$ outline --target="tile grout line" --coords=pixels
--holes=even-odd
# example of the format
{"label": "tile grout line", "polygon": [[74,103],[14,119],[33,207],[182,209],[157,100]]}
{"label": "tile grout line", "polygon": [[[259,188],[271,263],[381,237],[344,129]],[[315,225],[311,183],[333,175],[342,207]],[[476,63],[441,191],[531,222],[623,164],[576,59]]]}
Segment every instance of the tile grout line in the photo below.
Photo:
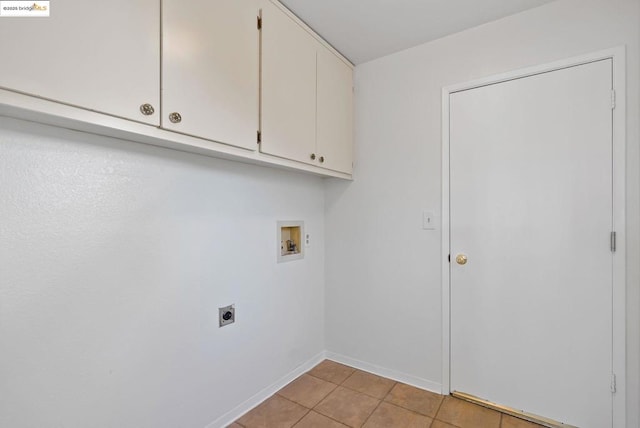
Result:
{"label": "tile grout line", "polygon": [[435,418],[429,415],[422,413],[419,412],[415,410],[401,406],[395,403],[388,401],[382,400],[384,403],[390,406],[395,407],[399,409],[418,416],[425,417],[429,419],[435,419]]}
{"label": "tile grout line", "polygon": [[[428,418],[426,419],[431,419],[432,421],[429,427],[431,427],[435,421],[435,417],[430,416],[416,411],[409,408],[404,407],[390,401],[383,400],[382,399],[380,404],[384,403],[392,407],[395,407],[401,410],[403,410],[419,417]],[[460,427],[455,427],[458,428]]]}
{"label": "tile grout line", "polygon": [[[375,398],[373,399],[384,401],[384,398],[386,398],[386,394],[385,397],[381,398],[374,396],[365,392],[359,391],[344,385],[338,385],[353,392],[359,393],[368,396],[366,397]],[[403,406],[398,406],[401,407]]]}
{"label": "tile grout line", "polygon": [[[434,413],[432,425],[434,424],[436,420],[441,420],[437,419],[439,413],[442,407],[447,396],[443,396],[442,400],[441,400],[435,413]],[[443,420],[442,422],[444,422]]]}
{"label": "tile grout line", "polygon": [[443,396],[443,397],[439,404],[437,409],[436,410],[433,415],[432,422],[430,425],[430,428],[432,428],[434,424],[435,424],[437,419],[436,418],[444,401],[444,398],[447,396]]}
{"label": "tile grout line", "polygon": [[[291,426],[291,428],[295,428],[295,426],[296,426],[313,410],[311,409],[307,409],[307,412],[297,421]],[[296,404],[298,404],[297,402]]]}
{"label": "tile grout line", "polygon": [[[374,412],[375,412],[382,402],[384,398],[381,399],[362,392],[355,390],[343,384],[359,370],[354,368],[345,365],[345,366],[354,369],[340,384],[336,384],[332,382],[325,379],[322,379],[316,376],[310,375],[326,382],[332,383],[332,384],[337,386],[318,403],[312,410],[313,410],[331,420],[341,424],[341,425],[348,426],[342,422],[335,419],[321,412],[316,411],[316,407],[328,396],[335,391],[337,387],[341,387],[353,392],[362,394],[368,397],[378,400],[378,404],[376,406],[368,416],[360,427],[364,426]],[[389,392],[391,391],[397,382],[394,381],[394,385],[390,388]]]}
{"label": "tile grout line", "polygon": [[315,409],[330,395],[339,387],[341,386],[340,384],[336,384],[334,383],[309,374],[309,372],[305,373],[308,374],[313,377],[331,384],[335,386],[335,387],[312,407],[309,412],[313,411],[316,413],[344,426],[350,428],[345,424]]}
{"label": "tile grout line", "polygon": [[331,383],[336,386],[333,390],[317,403],[310,411],[313,411],[329,419],[346,427],[351,428],[346,424],[323,413],[315,409],[327,398],[327,397],[337,389],[338,386],[339,387],[342,385],[338,385]]}
{"label": "tile grout line", "polygon": [[439,412],[441,406],[444,401],[445,396],[441,394],[433,393],[431,391],[421,390],[422,391],[442,397],[438,406],[438,407],[432,416],[428,414],[423,413],[411,408],[403,406],[403,405],[392,401],[387,399],[396,385],[405,385],[413,388],[417,388],[410,385],[406,384],[402,382],[395,381],[394,385],[389,392],[382,400],[387,403],[395,406],[402,409],[416,414],[422,416],[432,419],[435,423],[437,413]]}
{"label": "tile grout line", "polygon": [[[324,379],[316,375],[311,374],[310,372],[305,372],[307,373],[303,373],[303,375],[306,374],[320,380],[331,383],[338,386],[342,386],[342,383],[347,380],[346,379],[344,380],[340,383],[336,383],[326,379]],[[350,375],[346,377],[348,378],[352,375]]]}
{"label": "tile grout line", "polygon": [[[501,428],[502,426],[502,421],[505,414],[501,412],[497,411],[495,411],[499,416],[499,423],[497,427],[495,428]],[[457,428],[463,428],[451,422],[442,420],[441,419],[437,419],[438,421],[454,427]],[[431,424],[435,423],[437,417],[440,411],[441,410],[445,400],[443,399],[436,413],[436,416],[434,416],[434,422]],[[450,397],[455,400],[455,397],[451,397],[450,395],[448,396],[444,396],[445,398]],[[481,407],[483,406],[478,406],[474,404],[474,406]]]}
{"label": "tile grout line", "polygon": [[314,409],[309,410],[312,411],[313,411],[318,414],[327,418],[328,419],[346,427],[350,428],[352,427],[350,427],[344,423],[325,414],[315,410],[315,406]]}
{"label": "tile grout line", "polygon": [[[316,407],[320,405],[325,399],[339,387],[342,387],[349,390],[355,392],[359,392],[357,391],[352,390],[349,388],[345,387],[342,385],[331,384],[336,385],[336,387],[313,407],[311,410],[325,417],[346,427],[351,428],[349,425],[330,416],[325,414],[318,410],[316,410]],[[363,424],[364,425],[368,419],[371,415],[369,415]],[[372,411],[375,411],[380,404],[379,402],[376,408]],[[370,396],[366,395],[369,397],[373,398],[375,398]],[[362,394],[365,395],[367,394]]]}
{"label": "tile grout line", "polygon": [[[340,386],[354,392],[361,393],[375,399],[379,400],[384,401],[391,391],[399,382],[395,381],[391,379],[380,376],[367,372],[358,369],[354,369],[354,372],[350,375],[340,384],[337,386]],[[393,384],[389,390],[384,397],[380,398],[367,393],[362,391],[357,390],[343,384],[351,377],[358,371],[360,371],[382,379],[392,380]],[[327,381],[331,383],[333,382]],[[401,407],[403,406],[398,406]]]}
{"label": "tile grout line", "polygon": [[287,398],[279,394],[279,391],[278,391],[270,397],[268,398],[271,398],[276,395],[277,395],[281,398],[303,408],[308,411],[303,414],[301,418],[296,421],[291,427],[292,428],[300,422],[312,409],[306,407],[301,404]]}
{"label": "tile grout line", "polygon": [[383,401],[384,400],[379,400],[378,404],[376,406],[370,414],[369,414],[360,427],[363,427],[368,422],[371,417],[380,406]]}

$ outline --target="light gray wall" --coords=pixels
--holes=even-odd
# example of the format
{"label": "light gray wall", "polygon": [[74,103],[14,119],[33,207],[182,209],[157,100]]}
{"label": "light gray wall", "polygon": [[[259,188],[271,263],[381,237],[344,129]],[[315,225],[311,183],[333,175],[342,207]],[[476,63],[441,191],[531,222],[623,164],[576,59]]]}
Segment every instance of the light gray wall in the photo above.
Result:
{"label": "light gray wall", "polygon": [[[219,160],[8,119],[0,118],[0,427],[204,427],[324,350],[324,192],[321,178]],[[313,239],[304,260],[277,264],[276,220],[303,220]],[[236,324],[219,329],[217,307],[236,303]]]}
{"label": "light gray wall", "polygon": [[545,63],[621,45],[627,46],[627,366],[627,427],[639,427],[640,295],[640,206],[639,85],[640,2],[636,0],[559,0],[543,6],[358,66],[356,70],[356,146],[354,183],[331,181],[326,188],[326,255],[326,334],[328,351],[399,373],[421,385],[437,387],[441,379],[441,232],[421,230],[422,210],[441,211],[441,91],[442,87],[521,68]]}

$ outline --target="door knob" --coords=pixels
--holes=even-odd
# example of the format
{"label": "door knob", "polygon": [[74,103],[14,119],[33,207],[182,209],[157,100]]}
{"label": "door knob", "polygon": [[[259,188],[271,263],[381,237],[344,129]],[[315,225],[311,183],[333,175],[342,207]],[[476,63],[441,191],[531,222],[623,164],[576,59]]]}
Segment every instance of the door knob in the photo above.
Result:
{"label": "door knob", "polygon": [[462,254],[458,254],[456,257],[456,262],[460,265],[464,265],[466,264],[468,260],[466,255]]}

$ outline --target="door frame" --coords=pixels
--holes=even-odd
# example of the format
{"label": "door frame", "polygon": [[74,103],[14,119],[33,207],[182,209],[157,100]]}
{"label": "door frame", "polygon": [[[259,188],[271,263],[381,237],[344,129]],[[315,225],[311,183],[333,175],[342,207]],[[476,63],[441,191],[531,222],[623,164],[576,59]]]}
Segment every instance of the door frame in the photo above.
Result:
{"label": "door frame", "polygon": [[616,393],[612,395],[613,427],[622,428],[626,426],[626,248],[625,202],[626,120],[626,55],[625,47],[621,46],[532,67],[511,71],[472,81],[449,86],[442,88],[442,291],[442,394],[446,395],[450,394],[450,309],[450,263],[448,259],[450,252],[450,113],[449,99],[450,94],[461,91],[581,65],[610,58],[613,66],[612,85],[615,91],[615,107],[612,111],[613,147],[613,228],[616,233],[616,250],[613,255],[612,300],[612,374],[615,373]]}

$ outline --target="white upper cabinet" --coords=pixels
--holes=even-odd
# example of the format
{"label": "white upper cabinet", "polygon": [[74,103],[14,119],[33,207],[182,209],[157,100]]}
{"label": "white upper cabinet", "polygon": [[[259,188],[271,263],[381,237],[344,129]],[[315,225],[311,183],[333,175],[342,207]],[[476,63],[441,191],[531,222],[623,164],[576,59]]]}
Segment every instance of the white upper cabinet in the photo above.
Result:
{"label": "white upper cabinet", "polygon": [[256,23],[259,12],[258,0],[194,0],[187,2],[179,0],[162,0],[162,113],[161,126],[166,129],[252,150],[257,149],[257,132],[259,128],[259,33]]}
{"label": "white upper cabinet", "polygon": [[267,0],[262,2],[262,62],[261,137],[262,141],[260,147],[262,152],[302,162],[310,162],[313,154],[315,158],[316,106],[316,40],[296,22],[277,6]]}
{"label": "white upper cabinet", "polygon": [[353,149],[353,75],[352,68],[340,58],[325,48],[319,47],[317,57],[317,152],[318,160],[323,167],[341,172],[352,173]]}
{"label": "white upper cabinet", "polygon": [[352,172],[353,83],[352,66],[322,43],[292,15],[269,0],[263,0],[262,4],[262,42],[261,121],[262,141],[260,145],[261,152],[348,174]]}
{"label": "white upper cabinet", "polygon": [[0,24],[0,56],[2,60],[0,75],[0,87],[11,90],[83,108],[154,125],[159,125],[160,46],[159,42],[160,20],[160,3],[156,0],[113,0],[107,1],[85,0],[81,1],[51,1],[50,17],[32,18],[2,18]]}
{"label": "white upper cabinet", "polygon": [[0,19],[0,114],[170,148],[255,163],[278,166],[333,177],[352,178],[353,108],[353,66],[277,0],[112,0],[104,3],[93,0],[62,0],[50,2],[50,17],[5,17]]}

